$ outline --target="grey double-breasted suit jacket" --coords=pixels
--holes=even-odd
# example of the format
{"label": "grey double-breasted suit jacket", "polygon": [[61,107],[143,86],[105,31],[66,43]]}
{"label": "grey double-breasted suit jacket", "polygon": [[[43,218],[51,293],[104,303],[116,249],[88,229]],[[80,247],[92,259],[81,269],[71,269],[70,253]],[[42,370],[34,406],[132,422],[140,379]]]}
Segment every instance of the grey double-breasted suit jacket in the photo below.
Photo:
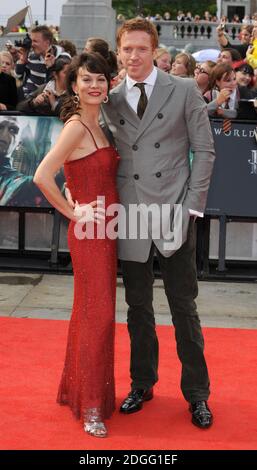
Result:
{"label": "grey double-breasted suit jacket", "polygon": [[[183,210],[183,224],[182,243],[186,240],[190,215],[188,209],[204,212],[210,179],[215,156],[212,135],[205,103],[197,86],[194,79],[178,78],[158,70],[157,79],[142,120],[138,116],[128,104],[125,97],[125,80],[118,86],[111,91],[109,102],[104,106],[103,111],[104,118],[114,137],[119,154],[121,158],[118,171],[117,180],[120,202],[126,209],[127,219],[120,222],[128,227],[129,221],[128,213],[130,205],[146,204],[148,206],[155,203],[159,208],[164,204],[170,204],[172,213],[174,204],[182,204]],[[164,249],[165,239],[161,236],[153,239],[152,235],[153,219],[148,229],[148,237],[140,240],[139,233],[133,238],[119,239],[119,259],[143,262],[147,260],[153,240],[159,251],[168,258],[175,251]],[[193,166],[190,171],[189,154],[189,148],[194,152]],[[166,211],[162,218],[168,217]]]}

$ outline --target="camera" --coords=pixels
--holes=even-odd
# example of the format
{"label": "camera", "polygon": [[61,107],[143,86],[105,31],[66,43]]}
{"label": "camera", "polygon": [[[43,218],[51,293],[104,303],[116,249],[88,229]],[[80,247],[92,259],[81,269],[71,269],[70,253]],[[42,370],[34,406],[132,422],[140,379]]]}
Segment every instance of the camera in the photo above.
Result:
{"label": "camera", "polygon": [[32,41],[29,35],[30,34],[26,34],[26,35],[23,40],[16,40],[14,41],[15,47],[20,48],[22,48],[28,51],[30,50],[32,45]]}
{"label": "camera", "polygon": [[14,45],[9,39],[5,44],[5,45],[7,49],[10,48],[14,47]]}
{"label": "camera", "polygon": [[57,47],[55,45],[51,45],[48,49],[46,54],[48,55],[52,55],[56,56],[57,52]]}

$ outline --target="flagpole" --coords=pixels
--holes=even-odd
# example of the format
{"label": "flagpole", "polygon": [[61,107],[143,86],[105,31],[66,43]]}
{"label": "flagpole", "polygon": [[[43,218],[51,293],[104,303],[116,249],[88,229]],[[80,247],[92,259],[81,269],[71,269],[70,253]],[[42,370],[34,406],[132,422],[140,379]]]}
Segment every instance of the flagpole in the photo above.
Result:
{"label": "flagpole", "polygon": [[33,20],[31,7],[28,1],[26,0],[25,1],[25,3],[28,8],[28,15],[30,23],[30,27],[32,27],[33,23]]}
{"label": "flagpole", "polygon": [[47,0],[44,0],[44,21],[48,20],[47,19]]}

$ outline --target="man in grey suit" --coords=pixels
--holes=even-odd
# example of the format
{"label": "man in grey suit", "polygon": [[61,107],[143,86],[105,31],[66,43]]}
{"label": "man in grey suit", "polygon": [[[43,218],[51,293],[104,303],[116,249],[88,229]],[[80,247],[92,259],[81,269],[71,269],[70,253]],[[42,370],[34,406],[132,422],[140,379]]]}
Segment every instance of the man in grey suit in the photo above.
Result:
{"label": "man in grey suit", "polygon": [[[158,346],[152,302],[153,296],[153,256],[157,253],[175,330],[178,356],[182,364],[181,388],[192,415],[192,423],[201,428],[211,427],[213,417],[207,403],[209,395],[209,378],[203,351],[204,343],[195,301],[198,292],[195,259],[195,216],[203,216],[214,159],[213,141],[205,104],[194,80],[174,77],[156,69],[153,64],[153,53],[158,44],[158,36],[153,23],[143,19],[133,19],[125,22],[118,31],[117,42],[120,58],[128,74],[121,84],[111,91],[109,103],[104,106],[104,117],[113,134],[121,159],[118,172],[118,186],[121,204],[129,211],[132,204],[149,206],[156,203],[159,208],[168,203],[172,215],[174,204],[181,204],[183,213],[182,246],[166,245],[166,236],[153,237],[154,216],[148,226],[148,238],[124,238],[119,240],[119,257],[121,261],[128,308],[128,327],[131,343],[131,391],[120,407],[121,413],[132,413],[140,410],[144,402],[153,398],[153,385],[157,382]],[[191,171],[188,157],[190,148],[195,153]],[[161,224],[168,221],[170,213],[162,216]]]}

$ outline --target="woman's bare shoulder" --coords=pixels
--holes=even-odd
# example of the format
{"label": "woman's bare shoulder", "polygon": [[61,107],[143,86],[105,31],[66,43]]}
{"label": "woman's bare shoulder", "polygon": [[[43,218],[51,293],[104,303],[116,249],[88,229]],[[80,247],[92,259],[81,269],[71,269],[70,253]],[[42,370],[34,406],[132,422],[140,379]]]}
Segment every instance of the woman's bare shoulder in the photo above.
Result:
{"label": "woman's bare shoulder", "polygon": [[86,129],[87,129],[85,125],[80,118],[80,116],[76,115],[74,115],[65,122],[63,130],[67,131],[64,133],[71,132],[76,134],[76,135],[80,134],[80,135],[84,134]]}

